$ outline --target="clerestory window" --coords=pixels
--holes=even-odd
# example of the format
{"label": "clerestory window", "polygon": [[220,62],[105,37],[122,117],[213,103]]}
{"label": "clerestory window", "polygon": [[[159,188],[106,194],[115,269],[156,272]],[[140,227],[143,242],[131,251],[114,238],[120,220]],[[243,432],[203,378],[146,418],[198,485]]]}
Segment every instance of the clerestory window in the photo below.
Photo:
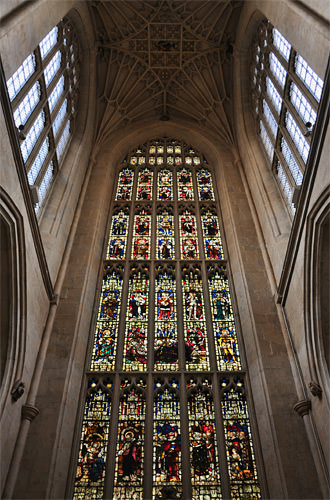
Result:
{"label": "clerestory window", "polygon": [[62,163],[72,135],[77,107],[79,79],[79,56],[78,43],[73,28],[67,19],[63,19],[57,26],[52,29],[33,52],[26,58],[18,69],[7,81],[7,88],[12,107],[13,115],[18,134],[22,157],[30,186],[35,186],[37,194],[35,198],[35,207],[36,213],[40,209],[54,178]]}
{"label": "clerestory window", "polygon": [[232,300],[229,269],[221,234],[221,225],[212,169],[197,149],[172,139],[158,139],[146,143],[131,152],[118,168],[111,210],[110,228],[102,264],[104,274],[96,299],[96,314],[91,333],[93,342],[86,370],[86,396],[80,425],[81,429],[73,496],[74,500],[112,498],[117,500],[168,499],[190,498],[196,500],[261,498],[247,397],[248,384],[245,366],[240,353],[239,325],[235,317],[235,305]]}
{"label": "clerestory window", "polygon": [[257,127],[260,137],[273,171],[293,214],[296,208],[293,197],[295,189],[301,185],[309,155],[311,139],[317,116],[317,112],[323,88],[323,82],[303,58],[294,49],[278,30],[272,26],[269,22],[265,21],[259,27],[256,41],[254,45],[252,66],[253,108],[256,117]]}

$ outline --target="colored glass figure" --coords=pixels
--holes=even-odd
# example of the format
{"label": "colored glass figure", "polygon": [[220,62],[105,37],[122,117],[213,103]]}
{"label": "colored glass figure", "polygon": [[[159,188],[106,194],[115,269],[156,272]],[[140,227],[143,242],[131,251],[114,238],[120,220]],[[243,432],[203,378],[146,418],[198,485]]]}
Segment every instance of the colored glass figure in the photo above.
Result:
{"label": "colored glass figure", "polygon": [[[170,385],[176,388],[171,390],[167,387],[156,395],[154,403],[154,414],[153,461],[154,465],[153,472],[153,480],[154,484],[153,493],[153,498],[164,498],[164,493],[172,487],[174,495],[166,498],[178,498],[178,494],[182,493],[181,472],[181,447],[180,424],[180,408],[179,397],[177,393],[178,384],[174,379]],[[161,381],[157,381],[155,387],[161,385]]]}
{"label": "colored glass figure", "polygon": [[228,280],[223,272],[217,272],[209,278],[210,299],[212,312],[214,333],[215,337],[217,362],[219,370],[237,370],[241,369],[241,364],[236,330],[233,315],[230,292]]}
{"label": "colored glass figure", "polygon": [[[243,393],[232,388],[224,393],[221,404],[225,433],[225,438],[228,470],[230,481],[232,499],[238,500],[253,499],[257,500],[261,498],[261,494],[258,479],[254,453],[247,403]],[[243,387],[243,382],[238,381],[237,386]]]}
{"label": "colored glass figure", "polygon": [[214,416],[214,408],[213,399],[211,393],[211,383],[205,380],[202,385],[191,379],[187,384],[188,396],[189,435],[190,443],[191,477],[193,498],[203,500],[216,499],[221,500],[222,497],[221,492],[216,443],[216,436]]}
{"label": "colored glass figure", "polygon": [[177,172],[178,194],[178,199],[180,200],[189,201],[194,199],[193,183],[192,178],[192,173],[188,170],[184,168]]}
{"label": "colored glass figure", "polygon": [[157,237],[156,258],[160,260],[171,260],[175,258],[174,251],[174,216],[165,210],[157,215]]}
{"label": "colored glass figure", "polygon": [[197,179],[199,195],[199,199],[203,201],[214,200],[214,195],[212,181],[211,173],[207,170],[206,169],[202,169],[197,172]]}
{"label": "colored glass figure", "polygon": [[174,277],[170,276],[165,273],[158,276],[156,280],[155,329],[154,360],[155,370],[167,370],[169,371],[178,369],[178,346],[176,325],[177,321],[176,312],[176,298],[175,287],[176,285]]}
{"label": "colored glass figure", "polygon": [[109,240],[107,252],[107,259],[125,259],[125,254],[127,239],[128,228],[129,216],[122,211],[118,212],[120,213],[114,215],[112,219]]}
{"label": "colored glass figure", "polygon": [[138,158],[138,164],[141,165],[145,164],[145,156],[142,156]]}
{"label": "colored glass figure", "polygon": [[185,349],[186,365],[189,370],[205,370],[209,369],[209,360],[208,345],[206,329],[203,293],[201,280],[195,275],[190,274],[184,276],[182,283],[183,293],[184,309],[183,318],[184,322],[185,344]]}
{"label": "colored glass figure", "polygon": [[150,169],[146,168],[145,168],[139,172],[138,180],[137,195],[137,200],[151,200],[152,198],[153,173]]}
{"label": "colored glass figure", "polygon": [[[103,494],[108,441],[109,437],[110,409],[110,395],[101,389],[93,391],[87,396],[85,404],[81,437],[80,442],[78,463],[75,481],[74,495],[73,496],[74,500],[86,499],[95,500],[99,500],[103,499]],[[93,380],[89,384],[90,388],[97,387],[97,381]]]}
{"label": "colored glass figure", "polygon": [[149,154],[155,154],[156,152],[156,146],[150,146],[149,150]]}
{"label": "colored glass figure", "polygon": [[115,485],[113,498],[118,500],[131,499],[142,500],[143,496],[143,453],[144,437],[145,403],[144,389],[145,385],[142,381],[137,383],[137,387],[127,387],[127,381],[124,381],[121,386],[122,390],[119,412],[118,434],[115,475]]}
{"label": "colored glass figure", "polygon": [[146,369],[147,357],[147,342],[148,320],[148,304],[149,282],[146,276],[139,273],[130,277],[129,286],[128,305],[126,327],[124,353],[124,370],[143,371]]}
{"label": "colored glass figure", "polygon": [[132,190],[134,177],[134,173],[131,169],[127,168],[125,168],[120,172],[119,176],[117,189],[116,200],[131,200],[132,194]]}
{"label": "colored glass figure", "polygon": [[141,210],[134,218],[133,238],[132,253],[132,258],[142,260],[150,258],[150,246],[151,224],[151,216],[147,214],[144,210]]}
{"label": "colored glass figure", "polygon": [[161,170],[158,174],[158,200],[171,201],[173,198],[173,187],[172,172],[167,169],[163,169],[165,170]]}
{"label": "colored glass figure", "polygon": [[116,342],[118,327],[122,285],[122,280],[120,276],[115,273],[113,273],[106,276],[103,280],[97,323],[94,338],[93,350],[91,364],[91,370],[102,371],[109,371],[114,369],[116,350]]}
{"label": "colored glass figure", "polygon": [[213,213],[209,210],[202,212],[201,218],[203,231],[205,255],[206,259],[215,260],[220,260],[224,258],[223,255],[222,244],[220,234],[219,223],[218,216]]}
{"label": "colored glass figure", "polygon": [[179,218],[180,228],[181,250],[181,255],[182,259],[198,259],[199,257],[197,238],[196,218],[190,211],[186,210]]}

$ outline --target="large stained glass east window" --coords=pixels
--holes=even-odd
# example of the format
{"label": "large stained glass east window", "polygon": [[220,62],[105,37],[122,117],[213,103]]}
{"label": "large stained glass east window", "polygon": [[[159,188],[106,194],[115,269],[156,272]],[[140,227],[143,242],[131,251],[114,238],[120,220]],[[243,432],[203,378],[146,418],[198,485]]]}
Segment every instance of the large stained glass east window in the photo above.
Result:
{"label": "large stained glass east window", "polygon": [[182,499],[217,500],[229,497],[236,500],[261,499],[261,492],[256,461],[257,450],[252,438],[251,409],[248,405],[247,376],[240,354],[240,325],[236,318],[228,265],[225,253],[214,172],[203,155],[191,146],[176,140],[167,138],[149,141],[130,152],[118,167],[104,251],[103,274],[96,297],[96,314],[91,333],[93,343],[87,367],[87,391],[84,403],[73,495],[75,500],[101,500],[105,498],[140,500]]}

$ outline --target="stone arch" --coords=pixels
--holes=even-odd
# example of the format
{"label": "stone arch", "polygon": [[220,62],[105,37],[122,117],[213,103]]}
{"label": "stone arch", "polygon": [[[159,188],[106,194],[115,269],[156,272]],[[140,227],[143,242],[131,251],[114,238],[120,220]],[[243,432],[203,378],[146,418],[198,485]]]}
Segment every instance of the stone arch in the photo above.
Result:
{"label": "stone arch", "polygon": [[24,393],[24,382],[22,378],[25,354],[26,330],[26,280],[25,245],[23,219],[15,204],[2,188],[0,195],[1,253],[1,268],[2,272],[1,295],[1,381],[0,412],[2,413],[10,393],[14,402]]}
{"label": "stone arch", "polygon": [[306,341],[311,381],[308,385],[313,396],[321,397],[323,393],[327,399],[330,389],[329,370],[329,290],[328,286],[329,280],[329,246],[330,206],[329,197],[330,191],[329,186],[321,195],[310,212],[307,223],[305,262],[305,275]]}

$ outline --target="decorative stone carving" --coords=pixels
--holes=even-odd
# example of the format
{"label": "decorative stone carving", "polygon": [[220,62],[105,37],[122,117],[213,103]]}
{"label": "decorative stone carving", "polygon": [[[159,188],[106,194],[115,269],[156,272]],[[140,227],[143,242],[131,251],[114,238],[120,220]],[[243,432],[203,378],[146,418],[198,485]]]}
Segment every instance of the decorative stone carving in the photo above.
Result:
{"label": "decorative stone carving", "polygon": [[22,419],[24,420],[28,420],[31,422],[39,413],[39,409],[32,405],[27,404],[22,406]]}
{"label": "decorative stone carving", "polygon": [[301,400],[294,405],[293,409],[297,412],[299,416],[303,417],[308,414],[311,408],[311,401],[309,400]]}
{"label": "decorative stone carving", "polygon": [[24,393],[25,388],[25,384],[20,380],[17,380],[13,386],[11,392],[12,399],[16,402]]}
{"label": "decorative stone carving", "polygon": [[318,397],[320,398],[322,395],[322,389],[320,385],[316,382],[315,381],[311,381],[309,384],[309,389],[313,396]]}

